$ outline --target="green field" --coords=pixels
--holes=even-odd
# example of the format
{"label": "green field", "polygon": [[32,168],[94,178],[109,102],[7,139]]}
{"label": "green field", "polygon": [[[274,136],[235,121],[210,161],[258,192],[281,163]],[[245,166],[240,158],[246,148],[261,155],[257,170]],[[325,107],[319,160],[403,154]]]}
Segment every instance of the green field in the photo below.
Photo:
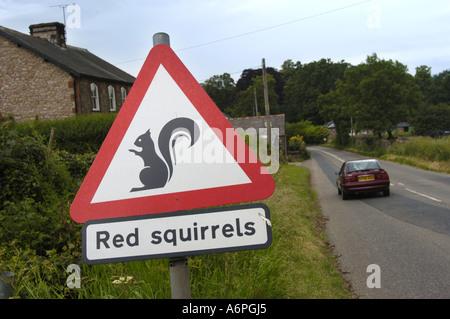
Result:
{"label": "green field", "polygon": [[436,139],[429,137],[414,137],[403,143],[396,142],[387,150],[387,154],[386,154],[380,158],[424,169],[450,174],[450,136]]}
{"label": "green field", "polygon": [[[325,144],[322,146],[334,147],[370,157],[374,157],[407,165],[423,169],[437,172],[450,174],[450,136],[435,138],[420,136],[409,136],[405,139],[399,139],[392,142],[392,144],[386,147],[373,144],[369,145],[363,143],[363,145],[338,146],[331,143]],[[367,140],[374,140],[370,138]]]}

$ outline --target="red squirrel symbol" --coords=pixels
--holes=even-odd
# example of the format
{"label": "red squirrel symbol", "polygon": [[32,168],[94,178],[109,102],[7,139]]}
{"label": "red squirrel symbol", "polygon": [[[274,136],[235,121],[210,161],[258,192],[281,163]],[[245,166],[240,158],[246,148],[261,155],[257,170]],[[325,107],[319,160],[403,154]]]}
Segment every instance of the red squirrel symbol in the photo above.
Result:
{"label": "red squirrel symbol", "polygon": [[129,151],[142,158],[144,163],[144,167],[141,171],[139,175],[140,180],[144,186],[140,187],[132,188],[131,192],[141,191],[146,190],[165,187],[172,177],[173,173],[173,165],[171,155],[177,139],[181,137],[185,137],[190,138],[190,143],[189,147],[193,146],[199,138],[199,127],[192,119],[186,118],[177,118],[168,122],[161,131],[158,138],[158,148],[162,156],[158,155],[155,148],[156,146],[149,129],[137,138],[134,144],[142,149],[140,152],[129,148]]}

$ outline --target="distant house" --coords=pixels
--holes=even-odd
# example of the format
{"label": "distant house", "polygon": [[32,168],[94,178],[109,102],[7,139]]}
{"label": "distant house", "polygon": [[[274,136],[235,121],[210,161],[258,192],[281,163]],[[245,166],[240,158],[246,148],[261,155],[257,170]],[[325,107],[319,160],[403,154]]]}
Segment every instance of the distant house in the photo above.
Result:
{"label": "distant house", "polygon": [[409,132],[413,130],[413,128],[409,123],[405,122],[401,122],[397,124],[395,130],[397,132]]}
{"label": "distant house", "polygon": [[331,121],[327,123],[322,126],[330,130],[330,135],[329,133],[328,139],[332,139],[336,138],[337,133],[336,128],[334,121]]}
{"label": "distant house", "polygon": [[13,115],[17,121],[33,120],[37,117],[41,119],[50,119],[70,117],[76,114],[84,114],[104,112],[115,112],[120,109],[135,80],[134,77],[96,56],[85,49],[72,46],[66,44],[65,26],[59,22],[30,25],[30,35],[25,34],[0,26],[0,115],[4,116]]}

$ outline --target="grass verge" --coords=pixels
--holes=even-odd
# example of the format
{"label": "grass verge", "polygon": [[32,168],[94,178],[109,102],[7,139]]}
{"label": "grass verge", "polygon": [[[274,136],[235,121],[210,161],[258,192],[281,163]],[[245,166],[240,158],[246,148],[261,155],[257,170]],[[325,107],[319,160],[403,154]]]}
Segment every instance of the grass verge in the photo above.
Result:
{"label": "grass verge", "polygon": [[338,146],[331,144],[324,144],[323,146],[336,148],[366,156],[394,162],[431,171],[450,174],[450,136],[441,138],[421,137],[410,137],[407,141],[395,142],[389,147],[363,147],[355,145],[353,146]]}
{"label": "grass verge", "polygon": [[396,142],[388,149],[386,154],[380,157],[383,159],[428,170],[450,174],[450,136],[436,139],[429,137],[415,137],[408,140],[407,142],[401,143]]}
{"label": "grass verge", "polygon": [[[228,298],[257,299],[306,299],[353,298],[351,292],[336,267],[335,259],[327,244],[323,226],[323,218],[314,192],[309,185],[309,172],[306,168],[289,165],[282,165],[274,177],[277,185],[274,195],[263,202],[270,207],[273,232],[273,243],[269,249],[196,256],[189,258],[192,297],[197,299]],[[9,260],[9,268],[16,273],[16,298],[74,298],[89,299],[120,298],[124,299],[139,298],[157,299],[162,298],[171,298],[168,259],[162,259],[88,266],[79,261],[81,269],[81,288],[68,289],[65,280],[69,275],[65,270],[72,260],[67,260],[67,265],[51,261],[57,257],[50,254],[47,259],[22,251]],[[0,266],[5,259],[0,258]]]}
{"label": "grass verge", "polygon": [[[270,207],[273,230],[273,245],[265,250],[249,251],[196,256],[189,258],[192,298],[241,298],[245,299],[260,298],[274,299],[279,298],[352,298],[351,294],[335,265],[334,257],[326,245],[322,216],[313,191],[309,186],[309,171],[301,167],[283,165],[275,176],[277,187],[273,196],[264,202]],[[170,298],[170,281],[167,259],[83,267],[86,278],[84,298]],[[132,278],[129,282],[117,280],[118,277]]]}

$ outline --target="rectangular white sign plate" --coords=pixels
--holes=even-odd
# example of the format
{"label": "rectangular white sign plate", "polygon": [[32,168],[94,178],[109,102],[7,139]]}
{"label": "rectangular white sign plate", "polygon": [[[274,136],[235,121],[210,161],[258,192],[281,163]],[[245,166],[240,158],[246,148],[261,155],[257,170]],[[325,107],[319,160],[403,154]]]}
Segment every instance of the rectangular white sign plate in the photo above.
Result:
{"label": "rectangular white sign plate", "polygon": [[263,204],[250,204],[246,205],[233,206],[155,214],[109,219],[92,220],[85,223],[82,230],[82,256],[85,263],[94,264],[185,256],[267,248],[271,245],[272,237],[269,208]]}

